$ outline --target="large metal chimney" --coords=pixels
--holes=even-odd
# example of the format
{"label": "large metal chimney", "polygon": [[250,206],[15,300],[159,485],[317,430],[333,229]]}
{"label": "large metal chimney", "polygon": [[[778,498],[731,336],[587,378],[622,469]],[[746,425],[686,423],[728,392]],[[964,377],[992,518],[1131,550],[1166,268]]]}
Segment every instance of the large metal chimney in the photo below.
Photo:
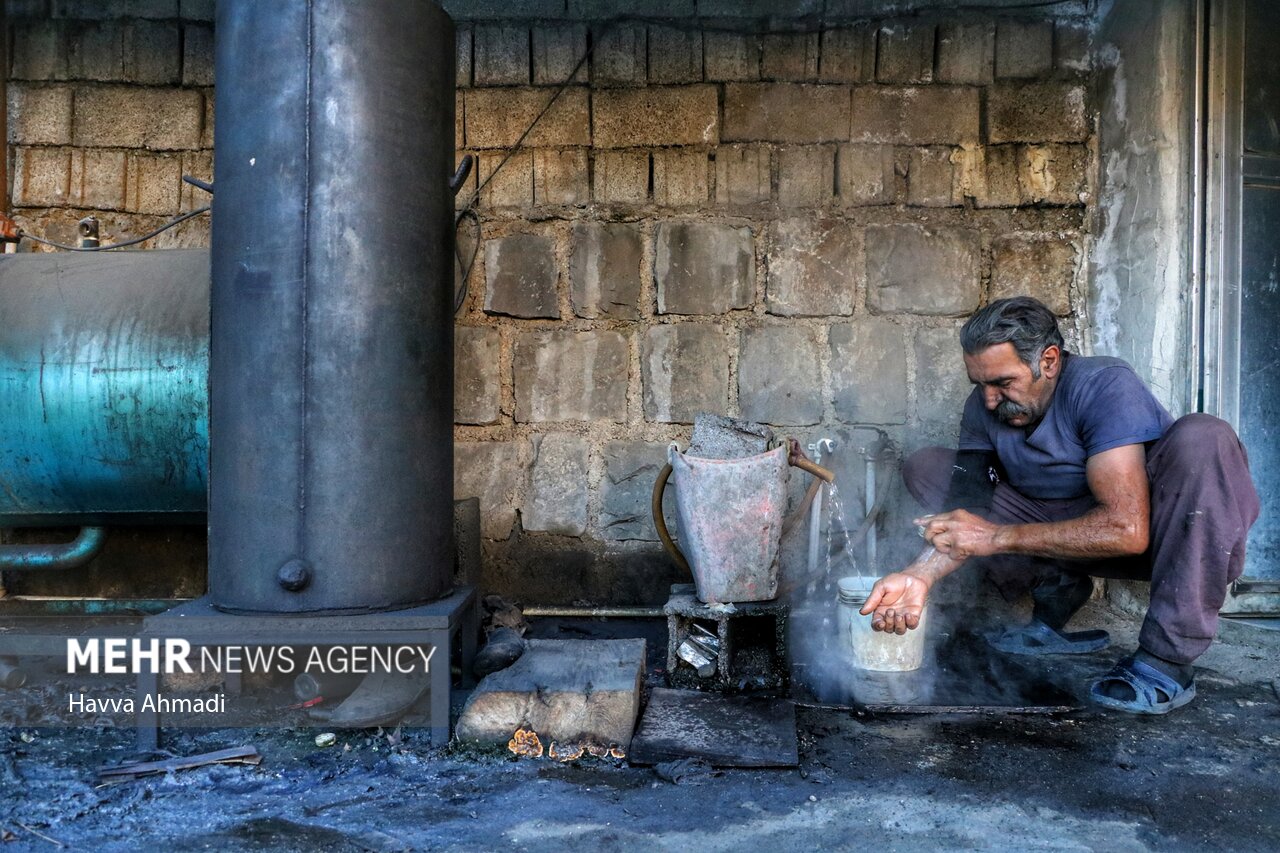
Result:
{"label": "large metal chimney", "polygon": [[452,577],[452,197],[446,185],[453,164],[455,45],[453,24],[436,3],[423,0],[219,0],[217,6],[215,175],[210,393],[209,590],[215,607],[236,612],[360,612],[410,606],[445,594]]}

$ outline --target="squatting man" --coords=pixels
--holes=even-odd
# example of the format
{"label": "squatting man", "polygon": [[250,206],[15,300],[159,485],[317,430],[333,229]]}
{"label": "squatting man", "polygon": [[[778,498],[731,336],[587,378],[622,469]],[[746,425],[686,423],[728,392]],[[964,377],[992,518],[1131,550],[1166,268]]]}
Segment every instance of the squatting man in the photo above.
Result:
{"label": "squatting man", "polygon": [[931,514],[915,520],[929,545],[912,564],[877,581],[862,610],[876,630],[903,633],[916,627],[931,588],[972,558],[1007,597],[1030,590],[1034,604],[1031,622],[987,638],[996,649],[1023,654],[1085,653],[1104,648],[1110,640],[1104,631],[1065,631],[1068,620],[1090,598],[1092,576],[1149,580],[1150,600],[1136,650],[1090,686],[1091,699],[1104,706],[1133,713],[1162,714],[1188,703],[1195,695],[1193,663],[1211,644],[1228,585],[1243,572],[1247,532],[1259,514],[1259,501],[1248,470],[1246,451],[1227,422],[1199,412],[1174,420],[1127,363],[1112,357],[1087,357],[1067,352],[1054,314],[1029,296],[997,300],[974,315],[960,331],[964,363],[974,388],[963,409],[958,451],[929,447],[910,456],[902,472],[908,490]]}

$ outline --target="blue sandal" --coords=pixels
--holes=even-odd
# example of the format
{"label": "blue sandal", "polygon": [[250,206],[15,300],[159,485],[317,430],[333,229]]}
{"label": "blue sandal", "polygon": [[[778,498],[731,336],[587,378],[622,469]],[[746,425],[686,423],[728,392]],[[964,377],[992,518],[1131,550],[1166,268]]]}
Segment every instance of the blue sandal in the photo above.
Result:
{"label": "blue sandal", "polygon": [[[1128,658],[1120,662],[1110,671],[1092,684],[1089,694],[1095,703],[1108,708],[1134,714],[1163,715],[1190,702],[1197,695],[1194,681],[1185,687],[1164,673],[1142,662]],[[1103,685],[1117,682],[1125,683],[1134,691],[1135,697],[1131,699],[1119,699],[1108,696],[1102,691]]]}
{"label": "blue sandal", "polygon": [[1058,632],[1037,619],[1033,619],[1026,625],[1009,629],[1001,633],[989,635],[986,640],[990,646],[1002,652],[1021,655],[1082,654],[1104,649],[1109,645],[1109,634],[1102,630],[1091,630],[1072,632]]}

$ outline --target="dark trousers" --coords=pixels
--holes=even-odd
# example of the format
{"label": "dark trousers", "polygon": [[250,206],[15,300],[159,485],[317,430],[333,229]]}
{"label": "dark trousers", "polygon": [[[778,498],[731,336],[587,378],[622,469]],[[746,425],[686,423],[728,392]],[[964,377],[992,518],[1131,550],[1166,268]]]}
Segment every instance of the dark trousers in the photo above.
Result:
{"label": "dark trousers", "polygon": [[[1086,561],[1058,560],[1002,554],[977,560],[1003,594],[1010,596],[1059,580],[1064,575],[1148,580],[1151,584],[1150,603],[1138,641],[1144,650],[1175,663],[1191,663],[1208,648],[1216,632],[1218,615],[1228,587],[1243,571],[1247,534],[1261,507],[1248,470],[1247,453],[1229,424],[1208,414],[1191,414],[1180,418],[1147,452],[1146,467],[1150,485],[1150,542],[1147,552],[1139,557]],[[1092,496],[1065,500],[1040,500],[1028,497],[1003,482],[997,485],[987,520],[1002,524],[1052,522],[1078,517],[1097,505]],[[956,452],[933,446],[914,453],[904,464],[903,476],[909,492],[932,513],[940,509],[947,493]]]}

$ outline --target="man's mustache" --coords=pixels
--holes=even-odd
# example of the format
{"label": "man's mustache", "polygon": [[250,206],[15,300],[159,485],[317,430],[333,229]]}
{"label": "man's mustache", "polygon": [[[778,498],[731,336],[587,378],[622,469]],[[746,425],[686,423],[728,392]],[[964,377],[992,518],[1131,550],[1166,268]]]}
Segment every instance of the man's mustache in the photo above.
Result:
{"label": "man's mustache", "polygon": [[996,413],[997,417],[1003,422],[1007,422],[1016,417],[1031,417],[1035,414],[1032,409],[1008,400],[1004,400],[997,406]]}

